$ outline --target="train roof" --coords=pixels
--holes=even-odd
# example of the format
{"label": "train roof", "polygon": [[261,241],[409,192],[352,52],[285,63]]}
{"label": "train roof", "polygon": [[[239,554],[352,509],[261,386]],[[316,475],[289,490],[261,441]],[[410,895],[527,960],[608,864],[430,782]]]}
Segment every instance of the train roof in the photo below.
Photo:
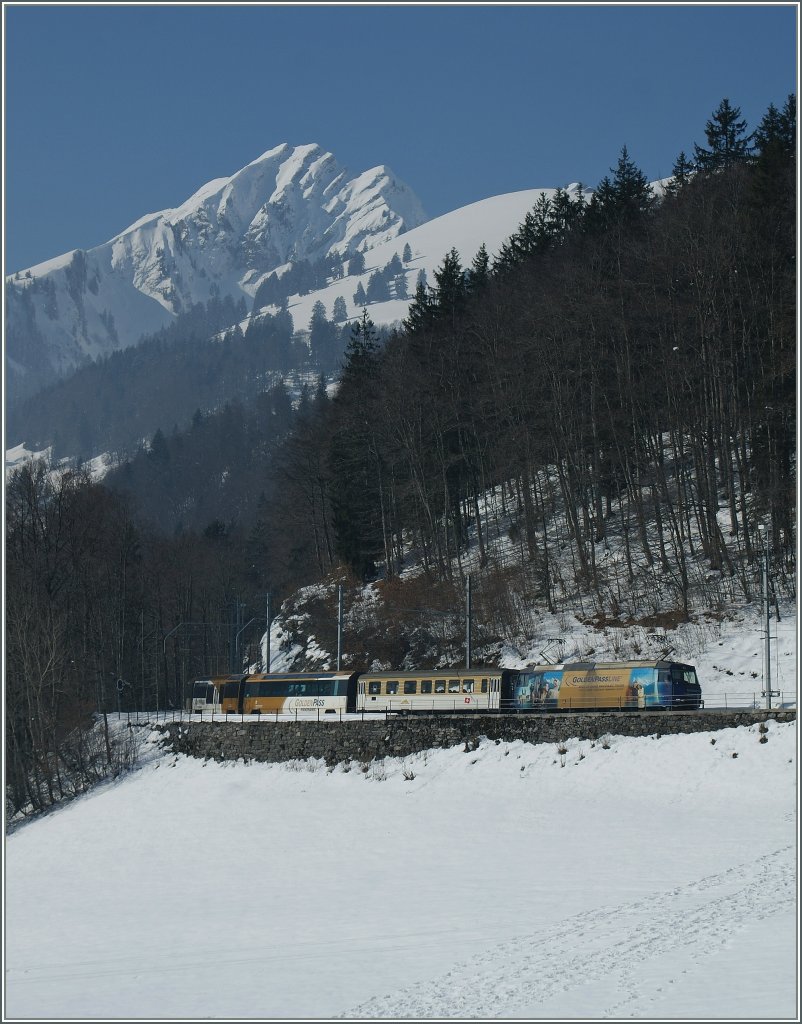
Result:
{"label": "train roof", "polygon": [[376,679],[397,679],[405,677],[418,677],[425,676],[434,678],[438,677],[443,678],[450,677],[454,678],[466,676],[473,677],[480,675],[499,674],[505,671],[502,667],[494,666],[477,666],[470,668],[432,668],[426,667],[408,670],[360,671],[359,675]]}
{"label": "train roof", "polygon": [[323,680],[338,679],[347,679],[354,675],[354,671],[323,671],[321,672],[300,672],[278,673],[251,673],[244,677],[246,681],[270,679],[279,681],[294,680],[298,680],[307,681],[315,679]]}
{"label": "train roof", "polygon": [[680,666],[691,669],[695,667],[687,663],[664,659],[655,660],[637,660],[613,662],[566,662],[558,664],[534,665],[530,666],[524,671],[563,670],[583,671],[645,668],[667,668],[671,666]]}

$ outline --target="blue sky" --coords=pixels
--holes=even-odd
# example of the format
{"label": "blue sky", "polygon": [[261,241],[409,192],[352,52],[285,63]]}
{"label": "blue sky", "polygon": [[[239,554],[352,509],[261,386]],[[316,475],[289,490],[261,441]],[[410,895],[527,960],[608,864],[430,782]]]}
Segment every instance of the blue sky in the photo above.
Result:
{"label": "blue sky", "polygon": [[229,175],[279,143],[319,143],[354,172],[385,163],[416,192],[431,217],[495,194],[580,181],[592,189],[616,161],[622,145],[649,179],[668,175],[679,151],[704,142],[704,124],[724,96],[740,109],[752,128],[772,101],[779,107],[797,86],[797,5],[219,5],[31,5],[4,4],[5,76],[4,214],[6,274],[70,250],[101,244],[144,214],[177,205],[209,179]]}

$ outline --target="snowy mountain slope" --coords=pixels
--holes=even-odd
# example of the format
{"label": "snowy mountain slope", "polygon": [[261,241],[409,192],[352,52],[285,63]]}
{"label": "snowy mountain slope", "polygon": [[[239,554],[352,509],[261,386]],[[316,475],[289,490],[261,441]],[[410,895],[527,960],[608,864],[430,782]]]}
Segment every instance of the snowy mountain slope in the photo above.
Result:
{"label": "snowy mountain slope", "polygon": [[417,197],[383,165],[353,176],[317,145],[291,146],[284,144],[267,152],[230,177],[211,180],[177,208],[146,215],[111,240],[87,251],[76,250],[6,278],[8,363],[15,396],[28,392],[79,365],[82,361],[133,343],[142,335],[157,330],[193,303],[207,302],[214,295],[251,298],[261,276],[293,260],[313,260],[331,253],[352,253],[387,241],[427,219]]}
{"label": "snowy mountain slope", "polygon": [[[543,193],[552,198],[557,189],[539,188],[491,197],[443,215],[390,240],[377,244],[365,253],[365,270],[363,274],[344,278],[305,296],[294,295],[289,300],[289,308],[296,330],[305,328],[310,320],[314,303],[322,301],[330,317],[335,299],[339,296],[344,299],[349,318],[359,317],[362,308],[353,297],[359,283],[366,289],[371,274],[384,268],[395,254],[401,259],[406,244],[411,248],[412,258],[404,267],[409,298],[372,303],[367,307],[369,315],[376,325],[395,323],[404,319],[415,291],[420,270],[425,271],[429,286],[435,284],[434,271],[441,265],[446,254],[453,248],[459,253],[463,267],[468,267],[483,243],[491,259],[518,228]],[[567,187],[573,196],[576,185]]]}

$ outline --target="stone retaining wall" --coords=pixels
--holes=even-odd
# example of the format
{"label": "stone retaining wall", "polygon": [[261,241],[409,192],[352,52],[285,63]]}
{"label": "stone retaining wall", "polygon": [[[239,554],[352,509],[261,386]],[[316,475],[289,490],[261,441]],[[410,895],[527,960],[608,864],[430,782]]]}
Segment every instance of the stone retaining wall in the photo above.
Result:
{"label": "stone retaining wall", "polygon": [[161,727],[173,751],[204,759],[281,762],[298,759],[323,758],[330,766],[348,760],[362,763],[390,756],[402,757],[429,749],[465,744],[465,749],[475,749],[483,736],[492,741],[520,740],[531,743],[551,743],[570,739],[599,740],[606,736],[636,736],[678,734],[754,725],[772,719],[781,723],[796,720],[795,710],[752,711],[608,713],[561,715],[455,715],[431,717],[391,717],[386,720],[219,722],[173,722]]}

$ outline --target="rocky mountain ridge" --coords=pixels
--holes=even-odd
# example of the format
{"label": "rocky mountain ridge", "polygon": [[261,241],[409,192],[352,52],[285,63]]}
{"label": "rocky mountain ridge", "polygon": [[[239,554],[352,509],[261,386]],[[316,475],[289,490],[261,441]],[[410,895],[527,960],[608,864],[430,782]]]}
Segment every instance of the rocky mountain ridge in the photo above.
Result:
{"label": "rocky mountain ridge", "polygon": [[316,144],[293,147],[285,143],[265,153],[233,175],[208,182],[178,207],[144,216],[109,241],[86,251],[77,249],[6,278],[6,347],[9,393],[19,400],[86,361],[134,343],[144,334],[159,330],[185,309],[218,295],[251,301],[264,277],[292,262],[365,251],[427,221],[418,197],[384,165],[353,175]]}

